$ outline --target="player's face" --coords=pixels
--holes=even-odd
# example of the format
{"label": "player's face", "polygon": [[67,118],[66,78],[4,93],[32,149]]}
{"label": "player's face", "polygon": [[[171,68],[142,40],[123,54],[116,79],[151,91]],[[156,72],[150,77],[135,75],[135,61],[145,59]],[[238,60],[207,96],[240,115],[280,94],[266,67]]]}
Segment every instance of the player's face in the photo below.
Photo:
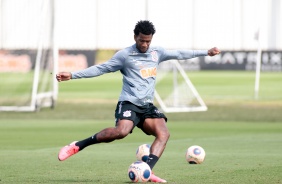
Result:
{"label": "player's face", "polygon": [[153,35],[152,34],[148,35],[147,35],[140,33],[138,34],[140,35],[134,35],[134,37],[136,44],[137,49],[142,53],[145,53],[148,49],[150,45]]}

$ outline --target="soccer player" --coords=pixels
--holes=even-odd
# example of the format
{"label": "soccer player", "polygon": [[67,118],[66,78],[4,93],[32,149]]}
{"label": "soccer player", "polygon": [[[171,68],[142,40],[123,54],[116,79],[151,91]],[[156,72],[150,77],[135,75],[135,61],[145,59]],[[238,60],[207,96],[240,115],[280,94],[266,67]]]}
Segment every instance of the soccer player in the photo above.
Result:
{"label": "soccer player", "polygon": [[[122,139],[132,132],[135,126],[141,129],[146,134],[156,137],[151,145],[150,152],[147,163],[152,170],[161,156],[165,148],[170,135],[169,131],[166,125],[167,117],[153,105],[154,91],[156,82],[156,78],[158,66],[161,62],[172,59],[182,60],[202,56],[213,56],[219,54],[220,50],[215,47],[208,50],[167,50],[161,47],[156,47],[150,46],[155,30],[154,24],[147,20],[142,20],[137,22],[134,29],[134,36],[135,44],[119,51],[107,62],[97,65],[92,66],[83,70],[72,72],[61,72],[56,75],[58,82],[74,79],[87,78],[96,77],[106,73],[120,71],[123,76],[123,85],[121,93],[116,106],[115,115],[115,127],[106,128],[83,140],[73,142],[61,149],[58,155],[58,159],[62,161],[77,153],[86,147],[94,144],[111,142],[115,140]],[[152,174],[150,180],[152,182],[159,182],[164,183],[167,181]]]}

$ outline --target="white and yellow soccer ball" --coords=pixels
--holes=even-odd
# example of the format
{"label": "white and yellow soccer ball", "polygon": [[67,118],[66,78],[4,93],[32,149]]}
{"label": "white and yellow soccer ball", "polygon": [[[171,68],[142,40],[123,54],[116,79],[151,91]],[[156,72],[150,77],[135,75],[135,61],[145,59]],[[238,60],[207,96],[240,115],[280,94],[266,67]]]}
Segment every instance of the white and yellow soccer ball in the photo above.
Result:
{"label": "white and yellow soccer ball", "polygon": [[136,151],[136,157],[138,161],[141,161],[146,162],[150,153],[150,147],[152,147],[148,144],[143,144],[139,146]]}
{"label": "white and yellow soccer ball", "polygon": [[148,164],[142,161],[136,161],[130,165],[128,169],[128,173],[129,179],[133,182],[146,182],[150,179],[152,171],[151,170]]}
{"label": "white and yellow soccer ball", "polygon": [[191,146],[187,149],[186,154],[185,156],[188,163],[191,164],[200,164],[204,162],[206,154],[204,149],[200,146],[196,145],[192,145],[194,146]]}

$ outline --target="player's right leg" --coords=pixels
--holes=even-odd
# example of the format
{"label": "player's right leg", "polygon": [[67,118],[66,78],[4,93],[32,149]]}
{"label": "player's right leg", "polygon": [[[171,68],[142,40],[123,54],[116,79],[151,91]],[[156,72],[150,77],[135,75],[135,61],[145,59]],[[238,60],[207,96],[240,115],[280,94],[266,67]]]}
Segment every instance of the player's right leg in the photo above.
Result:
{"label": "player's right leg", "polygon": [[116,125],[116,127],[105,128],[96,134],[90,137],[80,141],[75,141],[70,144],[63,147],[60,151],[58,155],[58,160],[63,161],[82,150],[86,147],[95,144],[106,142],[111,142],[118,139],[121,139],[127,136],[131,131],[134,125],[132,121],[128,120],[119,120]]}

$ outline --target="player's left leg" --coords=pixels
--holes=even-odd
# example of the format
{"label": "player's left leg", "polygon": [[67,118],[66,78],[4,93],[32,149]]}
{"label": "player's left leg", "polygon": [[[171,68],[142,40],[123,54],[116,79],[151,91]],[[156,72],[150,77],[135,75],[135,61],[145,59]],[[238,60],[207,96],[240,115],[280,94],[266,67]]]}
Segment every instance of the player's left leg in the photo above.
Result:
{"label": "player's left leg", "polygon": [[[151,146],[150,153],[150,154],[147,161],[147,163],[152,170],[153,168],[161,156],[165,148],[170,135],[169,131],[166,125],[166,122],[164,118],[146,118],[143,124],[143,131],[148,134],[151,135],[155,136],[155,139]],[[167,181],[156,176],[155,176],[153,172],[150,179],[153,182],[159,182],[164,183]]]}
{"label": "player's left leg", "polygon": [[[152,158],[148,159],[148,164],[149,164],[151,168],[153,168],[158,159],[159,158],[160,158],[166,146],[168,140],[170,136],[169,131],[166,125],[165,119],[161,118],[146,118],[143,124],[143,131],[148,134],[151,135],[155,136],[155,139],[151,146],[150,151],[150,155],[153,155],[153,157],[157,157],[157,158],[156,162],[154,158]],[[149,163],[152,162],[154,163]]]}

